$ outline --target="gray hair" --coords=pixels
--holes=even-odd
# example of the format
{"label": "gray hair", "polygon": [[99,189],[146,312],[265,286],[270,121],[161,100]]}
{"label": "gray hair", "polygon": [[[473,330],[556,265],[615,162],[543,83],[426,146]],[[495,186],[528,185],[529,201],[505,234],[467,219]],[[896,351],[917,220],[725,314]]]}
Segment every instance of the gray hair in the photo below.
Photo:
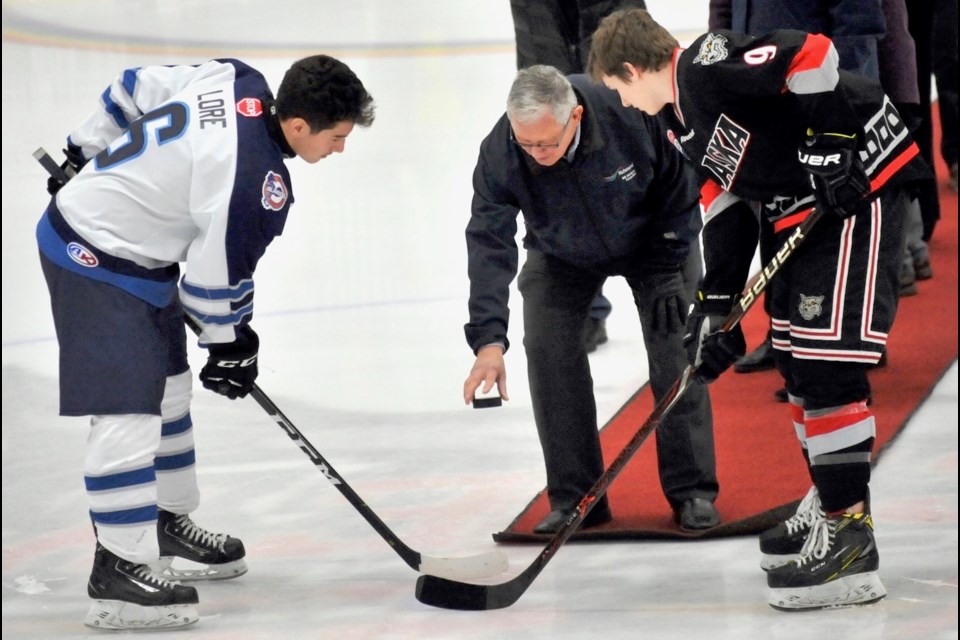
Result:
{"label": "gray hair", "polygon": [[558,123],[566,122],[578,103],[570,81],[557,69],[548,65],[535,65],[519,71],[511,87],[507,101],[507,113],[510,120],[525,123],[537,120],[549,111]]}

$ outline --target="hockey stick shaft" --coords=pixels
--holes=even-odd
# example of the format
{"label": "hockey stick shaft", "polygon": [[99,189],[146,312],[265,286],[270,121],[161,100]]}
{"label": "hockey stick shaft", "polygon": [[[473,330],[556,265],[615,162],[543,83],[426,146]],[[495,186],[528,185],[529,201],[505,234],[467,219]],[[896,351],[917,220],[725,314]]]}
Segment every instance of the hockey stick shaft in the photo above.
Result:
{"label": "hockey stick shaft", "polygon": [[[261,407],[287,434],[300,448],[328,480],[410,567],[417,571],[460,577],[484,577],[501,573],[507,566],[506,558],[498,551],[465,558],[447,558],[427,557],[409,547],[386,525],[366,503],[335,470],[332,466],[255,382],[250,394]],[[197,335],[201,335],[201,328],[193,318],[185,314],[184,318],[188,327]]]}
{"label": "hockey stick shaft", "polygon": [[[650,415],[583,498],[565,522],[530,565],[520,574],[506,582],[492,585],[465,583],[425,574],[417,579],[416,598],[425,604],[448,609],[471,610],[484,610],[508,607],[518,600],[564,543],[575,531],[643,443],[653,432],[694,382],[695,368],[689,365],[671,388],[658,402]],[[739,305],[730,312],[719,329],[727,332],[736,327],[766,289],[774,276],[802,242],[822,214],[816,208],[794,230],[781,248],[767,265],[751,278],[743,292]]]}
{"label": "hockey stick shaft", "polygon": [[[479,555],[464,557],[436,557],[424,555],[406,545],[376,514],[334,469],[331,465],[261,389],[255,383],[250,394],[266,413],[285,431],[321,472],[409,566],[418,571],[461,578],[481,578],[501,573],[507,566],[506,557],[497,550]],[[53,177],[66,183],[70,178],[41,146],[33,155]],[[195,334],[200,335],[202,329],[193,318],[185,314],[185,323]]]}

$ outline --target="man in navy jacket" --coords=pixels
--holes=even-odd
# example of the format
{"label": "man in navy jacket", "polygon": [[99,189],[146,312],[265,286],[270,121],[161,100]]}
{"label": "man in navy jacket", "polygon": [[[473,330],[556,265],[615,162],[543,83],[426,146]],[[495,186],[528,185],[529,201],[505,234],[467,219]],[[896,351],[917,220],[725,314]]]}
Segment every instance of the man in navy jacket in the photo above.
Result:
{"label": "man in navy jacket", "polygon": [[[482,143],[473,181],[474,189],[471,218],[466,231],[471,285],[466,340],[478,357],[464,385],[464,399],[469,404],[480,386],[485,394],[496,384],[500,395],[507,400],[504,354],[508,348],[509,287],[518,270],[517,215],[523,213],[527,257],[517,283],[524,302],[524,343],[534,415],[544,455],[551,512],[534,530],[538,533],[555,533],[603,471],[592,382],[586,349],[581,338],[590,304],[607,276],[624,276],[632,290],[640,317],[655,399],[665,394],[687,365],[682,337],[691,288],[699,276],[699,250],[693,251],[700,223],[698,189],[691,170],[667,139],[659,120],[623,107],[616,94],[581,75],[565,76],[554,67],[539,65],[518,71],[507,101],[507,110]],[[681,528],[695,530],[716,526],[720,519],[713,505],[718,492],[710,405],[705,385],[695,385],[681,399],[656,432],[661,485]],[[584,527],[610,521],[610,509],[605,499],[585,518]]]}

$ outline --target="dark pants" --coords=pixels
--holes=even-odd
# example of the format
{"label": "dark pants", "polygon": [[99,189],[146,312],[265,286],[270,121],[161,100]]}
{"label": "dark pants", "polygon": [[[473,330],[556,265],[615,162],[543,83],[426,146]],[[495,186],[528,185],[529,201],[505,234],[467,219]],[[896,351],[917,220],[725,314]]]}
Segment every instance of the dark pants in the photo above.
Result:
{"label": "dark pants", "polygon": [[60,414],[66,416],[137,414],[160,415],[167,377],[181,373],[188,369],[183,309],[177,296],[166,308],[158,308],[112,285],[78,275],[55,264],[41,254],[40,261],[50,294],[54,321],[60,350]]}
{"label": "dark pants", "polygon": [[[574,508],[604,471],[598,432],[597,413],[588,358],[582,336],[590,305],[607,276],[577,267],[535,251],[529,251],[517,284],[524,301],[524,344],[528,365],[528,376],[533,408],[546,466],[548,494],[552,510]],[[659,471],[662,489],[672,507],[678,508],[686,498],[701,497],[714,501],[718,492],[712,424],[712,414],[706,386],[697,384],[690,387],[656,430]],[[682,341],[683,329],[663,338],[654,336],[652,310],[656,292],[644,287],[641,278],[627,277],[639,312],[650,372],[650,383],[656,400],[666,394],[688,364]],[[694,285],[699,272],[699,251],[692,251],[696,270],[691,279]]]}

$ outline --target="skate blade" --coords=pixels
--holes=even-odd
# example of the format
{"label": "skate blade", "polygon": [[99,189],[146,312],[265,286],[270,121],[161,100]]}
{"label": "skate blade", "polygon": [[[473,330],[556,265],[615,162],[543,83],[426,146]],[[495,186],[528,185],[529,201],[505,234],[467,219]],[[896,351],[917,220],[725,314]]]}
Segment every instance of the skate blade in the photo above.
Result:
{"label": "skate blade", "polygon": [[169,581],[192,582],[231,579],[245,574],[248,569],[244,558],[232,562],[216,565],[205,565],[193,562],[191,568],[178,568],[171,565],[173,558],[165,557],[160,559],[159,563],[150,565],[156,574]]}
{"label": "skate blade", "polygon": [[769,606],[782,611],[793,611],[844,608],[872,604],[886,597],[886,591],[877,572],[868,572],[844,577],[832,582],[813,587],[772,589],[768,601]]}
{"label": "skate blade", "polygon": [[199,615],[194,604],[159,606],[143,606],[132,603],[113,600],[94,600],[83,623],[90,628],[106,630],[151,631],[179,628],[194,624],[199,620]]}

